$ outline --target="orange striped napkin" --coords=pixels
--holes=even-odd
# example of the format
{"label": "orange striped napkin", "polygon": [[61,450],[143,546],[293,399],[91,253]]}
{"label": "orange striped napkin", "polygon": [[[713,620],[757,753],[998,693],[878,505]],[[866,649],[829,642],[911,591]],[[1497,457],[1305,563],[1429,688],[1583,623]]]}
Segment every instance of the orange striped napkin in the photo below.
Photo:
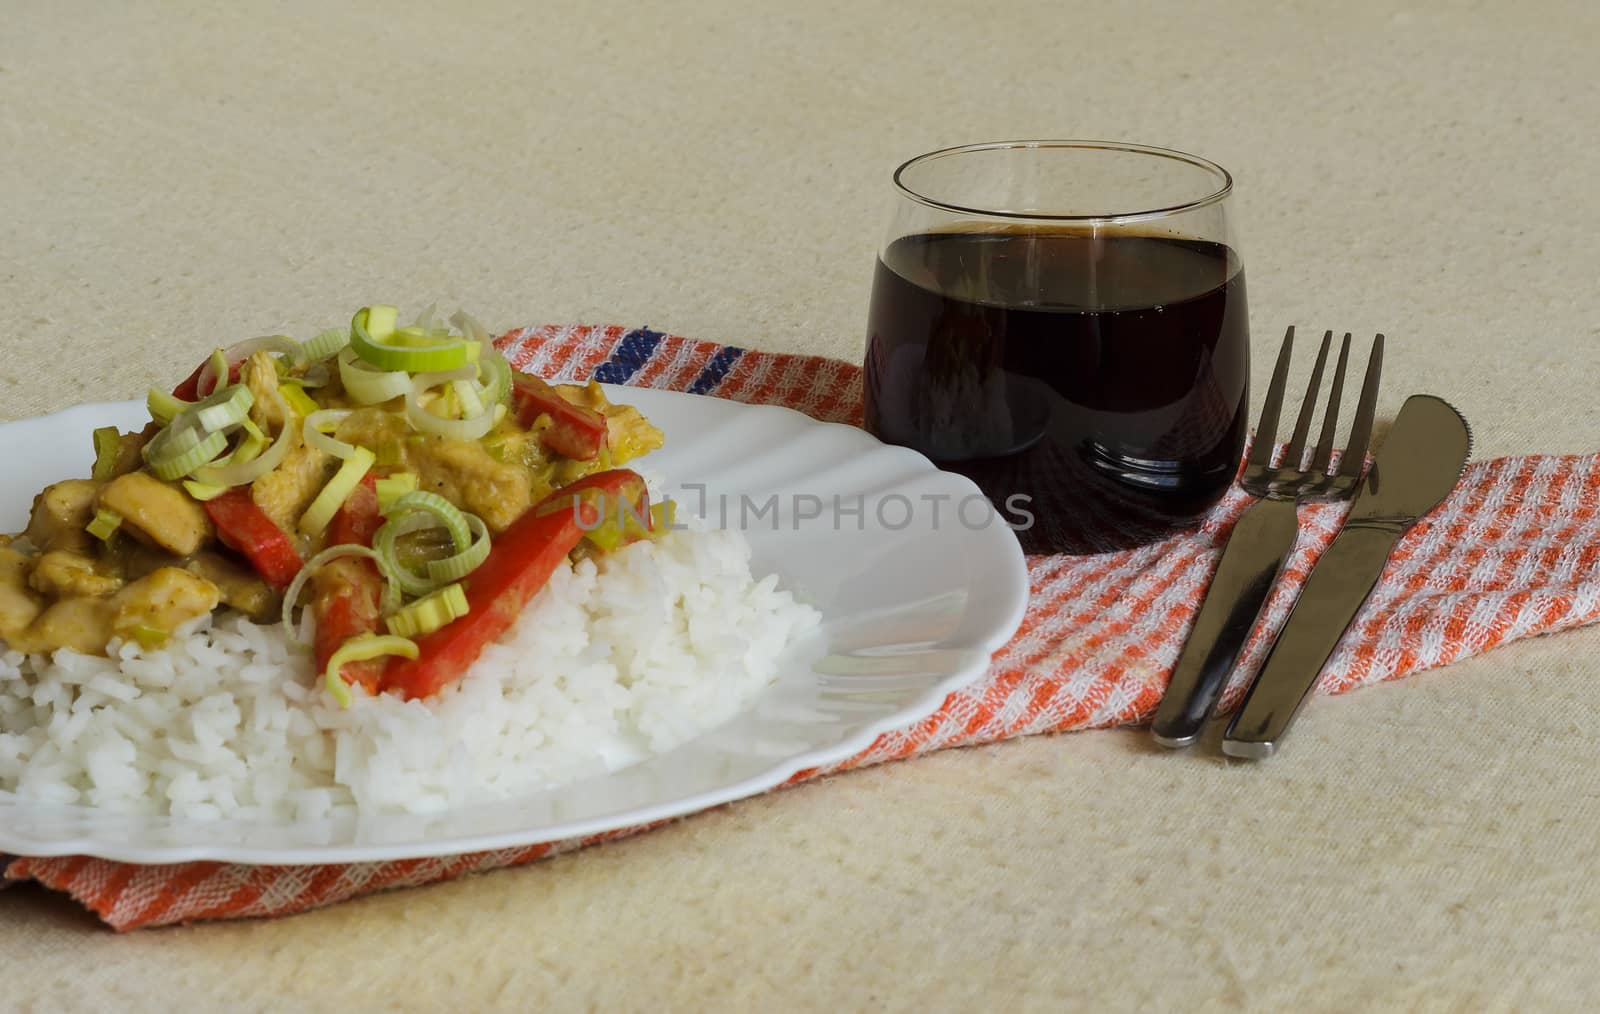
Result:
{"label": "orange striped napkin", "polygon": [[[1320,692],[1335,693],[1445,664],[1518,638],[1595,622],[1600,611],[1600,455],[1509,458],[1471,464],[1453,496],[1402,539],[1372,598],[1338,648],[1319,684]],[[1235,489],[1196,531],[1139,549],[1091,557],[1038,556],[1029,558],[1031,599],[1022,627],[979,682],[948,697],[936,715],[883,736],[859,755],[831,769],[800,772],[795,781],[928,751],[1020,736],[1137,723],[1152,715],[1228,532],[1248,501]],[[518,864],[646,829],[634,828],[595,837],[439,859],[305,867],[255,867],[213,863],[137,866],[81,857],[0,860],[4,880],[31,879],[71,895],[118,931],[185,921],[281,915],[326,905],[381,889],[413,886]],[[555,379],[601,381],[689,391],[748,402],[779,403],[830,421],[860,422],[859,368],[833,360],[750,351],[636,329],[609,327],[541,327],[513,331],[499,341],[516,367]],[[1302,507],[1300,535],[1286,577],[1268,603],[1266,629],[1276,629],[1314,561],[1336,532],[1347,504]],[[1250,642],[1223,703],[1235,703],[1265,655],[1265,636]]]}

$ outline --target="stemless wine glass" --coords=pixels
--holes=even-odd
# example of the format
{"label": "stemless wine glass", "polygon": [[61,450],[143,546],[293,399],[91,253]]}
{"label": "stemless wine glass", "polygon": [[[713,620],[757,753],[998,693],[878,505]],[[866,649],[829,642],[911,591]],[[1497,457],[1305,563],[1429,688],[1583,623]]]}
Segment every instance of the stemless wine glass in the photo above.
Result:
{"label": "stemless wine glass", "polygon": [[1098,552],[1152,542],[1196,521],[1224,494],[1236,473],[1246,434],[1249,344],[1244,274],[1226,215],[1233,181],[1225,169],[1194,155],[1136,144],[1065,140],[977,144],[937,151],[908,160],[893,174],[898,193],[888,237],[879,253],[869,314],[865,383],[866,424],[879,438],[920,450],[939,465],[972,476],[1031,552]]}

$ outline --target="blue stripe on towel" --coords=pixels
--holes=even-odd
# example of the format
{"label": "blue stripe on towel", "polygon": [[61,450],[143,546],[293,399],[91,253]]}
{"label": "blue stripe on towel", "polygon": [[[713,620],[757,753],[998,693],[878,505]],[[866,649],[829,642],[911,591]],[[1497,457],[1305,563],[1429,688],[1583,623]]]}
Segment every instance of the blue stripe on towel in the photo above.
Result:
{"label": "blue stripe on towel", "polygon": [[702,370],[689,389],[690,393],[702,395],[710,393],[724,378],[745,351],[742,347],[725,346],[716,353],[711,360]]}
{"label": "blue stripe on towel", "polygon": [[602,383],[625,384],[651,359],[664,334],[641,327],[625,333],[608,359],[597,367],[592,378]]}

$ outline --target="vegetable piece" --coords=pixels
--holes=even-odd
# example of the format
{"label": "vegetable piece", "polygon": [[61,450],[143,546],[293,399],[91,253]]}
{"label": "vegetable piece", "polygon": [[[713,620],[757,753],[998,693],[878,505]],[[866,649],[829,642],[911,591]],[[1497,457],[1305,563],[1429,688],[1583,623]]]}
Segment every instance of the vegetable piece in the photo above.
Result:
{"label": "vegetable piece", "polygon": [[459,583],[453,583],[409,604],[385,619],[386,630],[391,634],[408,638],[415,638],[439,629],[468,613],[470,608],[463,586]]}
{"label": "vegetable piece", "polygon": [[88,533],[103,542],[108,541],[121,525],[122,521],[122,516],[114,511],[102,507],[98,509],[94,517],[86,528]]}
{"label": "vegetable piece", "polygon": [[206,433],[195,428],[180,418],[160,432],[142,448],[141,455],[153,474],[160,479],[173,480],[181,478],[209,463],[227,448],[227,435],[221,432]]}
{"label": "vegetable piece", "polygon": [[374,535],[384,522],[380,492],[383,480],[369,472],[343,502],[327,529],[329,545],[352,545],[371,547]]}
{"label": "vegetable piece", "polygon": [[315,363],[329,358],[340,352],[349,344],[350,330],[343,328],[331,328],[319,334],[303,344],[302,350],[307,362]]}
{"label": "vegetable piece", "polygon": [[186,478],[182,483],[185,490],[196,501],[203,502],[213,499],[228,491],[228,486],[209,484]]}
{"label": "vegetable piece", "polygon": [[394,333],[398,319],[398,309],[392,305],[375,304],[358,311],[357,317],[361,319],[371,338],[378,341],[384,341]]}
{"label": "vegetable piece", "polygon": [[244,556],[262,578],[275,588],[285,589],[301,569],[303,562],[292,540],[254,503],[247,489],[235,488],[222,495],[205,502],[203,508],[212,521],[222,542]]}
{"label": "vegetable piece", "polygon": [[[468,365],[456,370],[421,374],[414,378],[413,387],[406,395],[406,417],[412,427],[422,433],[460,440],[477,440],[489,432],[497,422],[493,407],[484,403],[482,396],[470,383],[476,374],[476,367]],[[427,410],[421,402],[421,396],[429,390],[443,384],[447,415],[441,416]],[[475,404],[466,407],[470,410],[464,412],[457,385],[467,388]]]}
{"label": "vegetable piece", "polygon": [[393,307],[377,306],[360,309],[352,319],[350,347],[362,360],[382,370],[416,372],[453,370],[469,364],[469,343],[459,339],[421,339],[427,344],[411,344],[417,339],[405,338],[403,344],[394,340]]}
{"label": "vegetable piece", "polygon": [[326,688],[341,706],[347,708],[354,702],[343,673],[353,663],[375,660],[385,656],[399,656],[409,659],[416,659],[419,649],[415,642],[406,638],[389,635],[364,634],[346,641],[331,655],[325,668],[323,677]]}
{"label": "vegetable piece", "polygon": [[[411,699],[426,698],[458,680],[486,645],[505,631],[582,538],[583,532],[571,508],[570,487],[553,495],[559,506],[570,507],[551,511],[529,510],[497,537],[486,562],[465,583],[470,613],[436,631],[417,638],[418,658],[389,663],[381,685]],[[575,485],[617,498],[636,486],[643,489],[643,480],[631,470],[613,470],[588,477]]]}
{"label": "vegetable piece", "polygon": [[419,476],[413,472],[400,472],[376,480],[375,489],[379,511],[386,514],[394,501],[404,494],[416,491],[419,485]]}
{"label": "vegetable piece", "polygon": [[465,514],[443,497],[427,491],[416,491],[402,495],[392,502],[386,516],[393,518],[408,512],[419,511],[430,514],[449,532],[453,544],[458,551],[467,547],[471,540],[471,534]]}
{"label": "vegetable piece", "polygon": [[[457,579],[482,562],[473,558],[487,555],[488,531],[482,520],[464,513],[438,494],[422,491],[404,493],[391,502],[385,515],[390,519],[373,536],[373,547],[407,593],[419,595],[433,591],[438,584]],[[442,528],[448,536],[454,554],[440,564],[456,561],[455,566],[435,573],[431,567],[425,570],[426,577],[420,576],[400,560],[396,542],[401,535],[433,527]],[[473,532],[478,532],[479,547],[473,540]]]}
{"label": "vegetable piece", "polygon": [[476,515],[466,513],[465,517],[473,534],[473,540],[468,547],[444,559],[427,561],[424,569],[429,581],[437,584],[459,581],[482,565],[491,548],[491,538],[487,525]]}
{"label": "vegetable piece", "polygon": [[[311,558],[282,594],[278,607],[280,620],[292,642],[304,646],[295,634],[294,611],[306,585],[320,569],[341,561],[365,560],[372,565],[372,571],[383,584],[376,586],[379,593],[376,606],[368,606],[373,623],[362,630],[376,630],[376,617],[400,607],[402,592],[373,549],[362,545],[342,544],[329,547]],[[318,625],[319,631],[329,631],[330,639],[327,650],[320,653],[319,667],[341,641],[341,637],[332,635],[339,625],[324,618]],[[346,568],[341,577],[348,585],[353,572]],[[331,594],[312,600],[318,602],[331,598]]]}
{"label": "vegetable piece", "polygon": [[511,404],[519,422],[530,429],[541,415],[548,415],[552,423],[541,436],[544,446],[569,458],[587,461],[595,458],[606,441],[607,425],[604,415],[592,409],[572,404],[564,399],[543,379],[524,374],[517,374],[512,379]]}
{"label": "vegetable piece", "polygon": [[[394,572],[369,548],[374,532],[384,523],[377,506],[374,477],[368,474],[346,500],[328,527],[331,548],[313,558],[306,570],[317,572],[313,609],[316,617],[315,656],[319,670],[328,671],[329,660],[350,639],[379,632],[382,613],[399,607],[401,594]],[[347,662],[340,671],[346,684],[360,684],[375,693],[386,661],[379,658]],[[284,607],[286,630],[294,598],[298,597],[299,585],[308,574],[303,574],[291,588]]]}
{"label": "vegetable piece", "polygon": [[170,632],[156,627],[141,624],[134,627],[132,631],[132,639],[136,641],[142,650],[151,651],[158,649],[170,638]]}
{"label": "vegetable piece", "polygon": [[668,499],[652,505],[649,518],[651,535],[659,535],[674,529],[676,525],[676,501]]}
{"label": "vegetable piece", "polygon": [[355,448],[353,453],[345,459],[336,473],[327,483],[300,519],[298,527],[302,533],[315,537],[321,534],[345,500],[357,487],[375,463],[375,455],[364,448]]}
{"label": "vegetable piece", "polygon": [[573,483],[554,492],[536,507],[536,511],[547,513],[565,511],[574,515],[583,531],[583,538],[602,552],[609,552],[648,536],[652,511],[648,498],[648,490],[642,479],[635,482],[630,482],[615,490],[596,489],[583,480]]}
{"label": "vegetable piece", "polygon": [[310,416],[318,410],[316,402],[308,396],[300,385],[284,382],[279,385],[278,392],[292,411],[297,415],[303,418]]}
{"label": "vegetable piece", "polygon": [[191,404],[164,393],[156,388],[150,388],[147,394],[147,409],[152,419],[159,424],[166,425]]}
{"label": "vegetable piece", "polygon": [[[283,462],[293,449],[298,428],[286,422],[270,446],[253,454],[245,450],[258,435],[264,440],[264,434],[247,419],[243,425],[247,436],[231,455],[194,470],[193,475],[197,481],[206,485],[228,487],[245,485],[270,472]],[[281,394],[273,396],[281,401]]]}
{"label": "vegetable piece", "polygon": [[287,336],[273,335],[245,340],[229,347],[226,351],[218,350],[201,367],[196,376],[193,392],[187,396],[175,390],[175,396],[189,400],[211,393],[217,387],[222,371],[226,371],[229,384],[237,382],[241,365],[256,352],[262,350],[288,357],[291,363],[297,364],[305,362],[304,350],[300,344]]}
{"label": "vegetable piece", "polygon": [[208,433],[227,429],[242,422],[247,416],[249,408],[254,402],[254,396],[244,384],[231,384],[184,410],[186,416],[193,419],[198,428]]}
{"label": "vegetable piece", "polygon": [[341,379],[348,395],[359,404],[366,405],[379,404],[404,395],[412,389],[413,383],[409,374],[404,371],[384,371],[374,369],[362,363],[354,350],[347,348],[338,355],[338,362]]}
{"label": "vegetable piece", "polygon": [[103,482],[113,477],[120,455],[122,441],[120,431],[114,426],[97,428],[93,433],[93,443],[95,451],[95,460],[92,468],[91,477],[94,481]]}
{"label": "vegetable piece", "polygon": [[350,410],[324,409],[312,413],[306,416],[303,426],[303,436],[308,444],[335,457],[347,460],[354,455],[356,449],[354,445],[337,439],[329,435],[331,431],[336,430],[341,423],[352,414]]}
{"label": "vegetable piece", "polygon": [[512,371],[510,365],[498,351],[489,346],[479,362],[479,373],[485,392],[486,401],[496,404],[503,404],[511,393],[512,381]]}

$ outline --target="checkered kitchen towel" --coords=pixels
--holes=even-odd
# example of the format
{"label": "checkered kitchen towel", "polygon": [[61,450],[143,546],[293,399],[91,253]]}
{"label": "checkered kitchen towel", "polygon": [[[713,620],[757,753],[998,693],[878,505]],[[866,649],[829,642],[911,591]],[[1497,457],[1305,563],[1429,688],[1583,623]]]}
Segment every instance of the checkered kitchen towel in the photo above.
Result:
{"label": "checkered kitchen towel", "polygon": [[[1515,639],[1595,622],[1600,612],[1600,456],[1524,457],[1472,463],[1454,494],[1400,543],[1376,591],[1332,659],[1318,689],[1331,694],[1448,663]],[[1021,736],[1137,723],[1151,716],[1228,532],[1247,502],[1235,489],[1196,532],[1139,549],[1091,557],[1034,556],[1028,561],[1032,597],[1020,630],[977,684],[950,695],[936,714],[910,727],[884,735],[867,750],[832,769],[801,772],[795,781],[937,749]],[[254,867],[213,863],[137,866],[81,857],[11,860],[4,874],[67,892],[117,930],[208,919],[273,916],[314,908],[385,888],[417,885],[517,864],[641,830],[637,828],[598,837],[439,859],[306,867]],[[500,341],[515,366],[559,381],[596,380],[785,405],[829,421],[860,422],[861,375],[854,365],[820,358],[764,353],[619,327],[541,327],[513,331]],[[1301,534],[1284,581],[1268,604],[1269,626],[1275,630],[1318,554],[1332,540],[1347,505],[1321,505],[1301,509]],[[1265,637],[1249,643],[1224,703],[1236,701],[1265,654]]]}

